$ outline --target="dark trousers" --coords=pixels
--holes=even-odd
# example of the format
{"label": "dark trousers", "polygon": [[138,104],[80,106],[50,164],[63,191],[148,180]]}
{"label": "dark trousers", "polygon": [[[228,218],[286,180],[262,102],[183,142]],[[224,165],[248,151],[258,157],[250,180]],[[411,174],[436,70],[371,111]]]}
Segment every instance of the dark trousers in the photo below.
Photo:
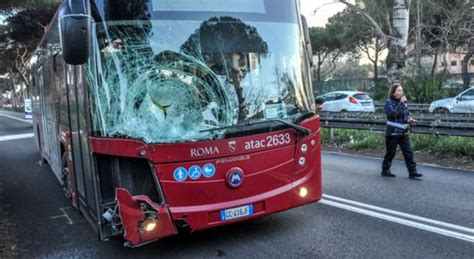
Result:
{"label": "dark trousers", "polygon": [[382,166],[382,171],[388,171],[390,168],[397,149],[397,145],[400,145],[405,161],[406,166],[409,172],[412,173],[416,172],[416,164],[414,161],[414,157],[412,149],[410,143],[408,135],[403,135],[399,136],[386,136],[386,154],[385,154]]}

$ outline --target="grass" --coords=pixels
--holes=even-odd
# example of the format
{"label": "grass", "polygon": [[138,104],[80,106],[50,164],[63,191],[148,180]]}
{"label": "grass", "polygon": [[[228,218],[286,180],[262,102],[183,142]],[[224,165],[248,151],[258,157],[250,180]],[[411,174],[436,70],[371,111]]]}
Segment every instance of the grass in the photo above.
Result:
{"label": "grass", "polygon": [[24,112],[24,108],[22,107],[8,108],[0,107],[0,110],[8,111],[17,112]]}
{"label": "grass", "polygon": [[[474,158],[474,138],[468,137],[445,136],[441,136],[421,134],[411,134],[410,138],[413,150],[433,154],[441,155],[445,156],[466,157]],[[376,132],[364,130],[342,129],[334,129],[334,137],[332,141],[330,140],[328,128],[323,128],[321,138],[322,143],[335,143],[339,145],[343,145],[350,149],[358,150],[363,149],[375,149],[384,148],[385,144],[385,137],[383,132]]]}
{"label": "grass", "polygon": [[414,150],[420,150],[438,154],[451,155],[456,157],[461,156],[469,157],[474,158],[474,138],[464,137],[445,136],[441,136],[423,135],[417,134],[412,137],[412,143]]}

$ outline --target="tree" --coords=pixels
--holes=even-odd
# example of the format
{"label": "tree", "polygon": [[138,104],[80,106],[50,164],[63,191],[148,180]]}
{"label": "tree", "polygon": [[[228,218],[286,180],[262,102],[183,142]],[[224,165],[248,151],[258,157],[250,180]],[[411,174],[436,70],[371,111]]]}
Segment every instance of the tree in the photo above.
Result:
{"label": "tree", "polygon": [[[418,0],[420,2],[422,13],[421,21],[419,25],[421,35],[426,47],[435,55],[432,68],[431,75],[434,76],[436,66],[437,58],[439,54],[448,52],[461,54],[465,54],[462,64],[462,74],[465,88],[469,88],[470,77],[468,71],[469,61],[473,54],[474,50],[474,35],[471,30],[474,26],[474,16],[472,12],[473,5],[472,1],[458,0],[448,1],[444,0],[422,1]],[[448,64],[445,62],[446,70]]]}
{"label": "tree", "polygon": [[401,79],[403,71],[405,67],[406,61],[406,49],[408,40],[409,24],[409,12],[410,4],[411,0],[393,0],[393,12],[391,22],[391,26],[388,26],[389,30],[389,35],[391,36],[388,41],[388,50],[389,50],[386,62],[388,79],[390,83],[392,81],[397,81]]}
{"label": "tree", "polygon": [[0,36],[0,63],[1,73],[8,73],[10,79],[11,89],[15,98],[16,90],[16,85],[23,85],[27,92],[20,92],[21,96],[17,98],[17,104],[19,104],[24,95],[29,95],[29,73],[28,62],[33,52],[47,29],[48,24],[55,12],[57,5],[49,4],[34,7],[28,6],[29,1],[10,1],[10,3],[16,2],[19,5],[15,6],[2,4],[3,12],[10,14],[6,21],[6,25],[2,28],[3,32]]}
{"label": "tree", "polygon": [[350,58],[346,61],[338,66],[334,71],[333,74],[333,78],[336,79],[363,79],[367,78],[367,76],[370,70],[370,65],[360,65],[358,60]]}
{"label": "tree", "polygon": [[[382,51],[386,46],[381,36],[373,31],[370,23],[368,23],[365,19],[361,19],[361,17],[357,12],[352,9],[348,8],[332,17],[329,21],[330,27],[334,24],[339,24],[343,31],[341,40],[347,53],[350,52],[357,57],[359,57],[361,53],[370,60],[372,64],[375,82],[378,78],[378,66],[380,59],[380,55]],[[383,19],[379,14],[381,13],[374,10],[372,16],[379,21]]]}
{"label": "tree", "polygon": [[[339,0],[339,2],[343,3],[356,12],[371,25],[371,29],[373,33],[379,35],[384,44],[388,47],[388,54],[386,62],[387,72],[389,82],[400,81],[405,67],[406,57],[406,50],[408,38],[409,26],[409,15],[411,0],[357,0],[355,5],[345,0]],[[377,21],[376,17],[380,17],[385,17],[384,21]]]}
{"label": "tree", "polygon": [[11,14],[12,11],[19,9],[37,6],[50,5],[56,5],[62,2],[61,0],[4,0],[0,1],[0,13],[7,14]]}
{"label": "tree", "polygon": [[332,65],[331,73],[336,67],[335,62],[340,55],[344,52],[341,41],[341,35],[342,29],[339,30],[337,29],[338,25],[334,25],[332,26],[328,26],[324,28],[317,27],[313,27],[309,28],[310,35],[311,41],[311,45],[313,53],[317,58],[316,69],[316,78],[319,83],[321,81],[321,77],[322,67],[324,63],[330,61]]}
{"label": "tree", "polygon": [[0,78],[0,96],[1,94],[1,93],[7,91],[9,88],[8,82],[6,78]]}
{"label": "tree", "polygon": [[[388,56],[386,62],[388,76],[390,82],[400,80],[405,67],[407,57],[414,53],[406,53],[407,44],[409,40],[417,46],[415,49],[419,60],[423,53],[421,49],[428,39],[429,45],[435,49],[435,55],[440,52],[445,52],[450,47],[451,51],[461,49],[467,49],[465,57],[463,61],[463,76],[465,87],[469,84],[469,75],[467,72],[468,63],[473,53],[473,35],[472,31],[473,25],[473,5],[471,0],[441,0],[425,1],[417,0],[412,2],[411,0],[356,0],[355,4],[345,0],[339,0],[339,2],[346,4],[350,9],[356,12],[371,25],[371,31],[375,34],[379,35],[381,40],[388,46]],[[417,4],[416,12],[409,12],[415,8],[412,3]],[[421,9],[426,15],[420,14]],[[416,27],[413,21],[418,22]],[[409,30],[414,27],[417,30]],[[384,17],[384,19],[379,19],[379,17]]]}

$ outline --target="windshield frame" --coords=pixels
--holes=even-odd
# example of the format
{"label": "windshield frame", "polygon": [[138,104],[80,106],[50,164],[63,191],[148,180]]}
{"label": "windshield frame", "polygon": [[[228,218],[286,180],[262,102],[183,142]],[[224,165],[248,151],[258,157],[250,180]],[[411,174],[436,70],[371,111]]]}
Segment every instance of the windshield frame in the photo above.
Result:
{"label": "windshield frame", "polygon": [[[247,21],[263,21],[272,22],[295,23],[300,23],[300,18],[298,15],[298,0],[247,0],[247,2],[253,2],[258,1],[262,2],[265,13],[252,11],[243,12],[239,5],[242,5],[241,1],[232,1],[235,3],[230,3],[230,0],[225,1],[225,7],[218,11],[207,11],[189,10],[183,11],[179,10],[171,11],[161,11],[154,7],[157,1],[168,2],[175,2],[178,0],[142,0],[144,3],[143,7],[137,8],[133,5],[121,5],[120,1],[130,2],[127,0],[111,0],[114,4],[110,4],[105,0],[91,0],[91,5],[92,15],[95,21],[98,22],[121,20],[178,20],[182,21],[187,20],[194,20],[205,21],[208,17],[219,16],[232,16]],[[120,15],[110,15],[116,8],[124,8],[117,11]],[[209,1],[218,1],[214,0],[199,0],[204,2]],[[195,0],[196,6],[200,6]]]}

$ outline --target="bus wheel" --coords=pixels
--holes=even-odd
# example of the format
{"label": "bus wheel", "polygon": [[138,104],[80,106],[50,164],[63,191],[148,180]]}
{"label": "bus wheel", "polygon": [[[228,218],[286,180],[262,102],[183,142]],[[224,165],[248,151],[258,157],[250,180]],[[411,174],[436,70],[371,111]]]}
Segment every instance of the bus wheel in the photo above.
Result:
{"label": "bus wheel", "polygon": [[69,167],[67,161],[67,153],[66,151],[63,155],[62,160],[62,169],[61,169],[63,185],[63,191],[66,197],[66,198],[71,199],[72,197],[72,192],[71,185],[72,185]]}
{"label": "bus wheel", "polygon": [[41,142],[41,138],[39,128],[37,125],[37,136],[38,146],[40,157],[40,164],[47,164],[48,162],[43,155],[43,148]]}

